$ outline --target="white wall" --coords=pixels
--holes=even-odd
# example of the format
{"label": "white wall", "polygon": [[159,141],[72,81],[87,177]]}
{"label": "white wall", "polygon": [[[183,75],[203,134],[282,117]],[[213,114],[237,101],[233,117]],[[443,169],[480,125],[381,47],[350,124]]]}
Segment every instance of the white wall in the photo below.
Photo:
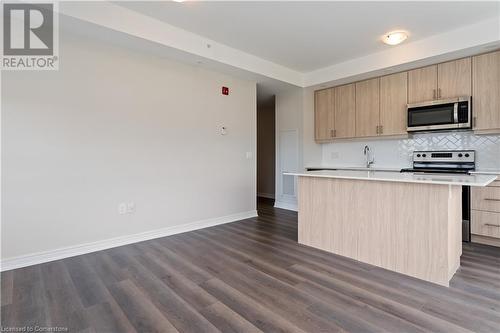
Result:
{"label": "white wall", "polygon": [[[86,40],[61,30],[60,71],[32,72],[2,72],[2,260],[164,228],[173,227],[202,220],[255,212],[256,180],[256,87],[255,83],[141,54],[95,41]],[[119,202],[135,201],[136,213],[129,215],[119,215],[117,209]],[[222,84],[230,88],[230,96],[222,96],[220,92]],[[228,127],[228,135],[220,135],[220,126]],[[253,154],[248,160],[246,151]]]}
{"label": "white wall", "polygon": [[[284,176],[283,172],[288,171],[290,172],[303,170],[306,165],[317,165],[322,163],[322,146],[314,142],[314,90],[311,88],[300,88],[296,87],[280,92],[276,95],[276,127],[277,145],[276,158],[277,162],[276,169],[276,199],[275,206],[282,208],[297,210],[296,184],[286,184],[286,177],[293,178],[292,176]],[[294,192],[291,196],[290,186],[294,186]]]}
{"label": "white wall", "polygon": [[276,185],[275,206],[280,208],[295,209],[296,205],[296,186],[294,177],[290,176],[284,176],[283,172],[292,172],[300,170],[300,157],[302,154],[302,147],[301,143],[302,133],[302,88],[292,88],[278,93],[275,98],[276,109]]}

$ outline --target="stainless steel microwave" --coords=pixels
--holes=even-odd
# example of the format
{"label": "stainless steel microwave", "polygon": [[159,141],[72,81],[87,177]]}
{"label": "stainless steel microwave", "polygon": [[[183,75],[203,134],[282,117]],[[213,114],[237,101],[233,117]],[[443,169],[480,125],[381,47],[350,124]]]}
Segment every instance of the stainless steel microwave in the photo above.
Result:
{"label": "stainless steel microwave", "polygon": [[407,105],[407,132],[442,130],[461,129],[467,129],[472,127],[471,108],[471,96],[463,97],[410,104]]}

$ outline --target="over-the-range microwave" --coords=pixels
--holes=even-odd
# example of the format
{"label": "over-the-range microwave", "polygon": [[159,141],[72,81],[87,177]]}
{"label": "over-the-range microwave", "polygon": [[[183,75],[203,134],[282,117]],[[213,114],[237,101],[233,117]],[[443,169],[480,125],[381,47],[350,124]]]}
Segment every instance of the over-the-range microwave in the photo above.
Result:
{"label": "over-the-range microwave", "polygon": [[407,106],[407,132],[426,131],[460,129],[469,129],[472,127],[471,108],[471,96],[466,97],[461,97],[450,99],[435,100],[433,101],[409,104]]}

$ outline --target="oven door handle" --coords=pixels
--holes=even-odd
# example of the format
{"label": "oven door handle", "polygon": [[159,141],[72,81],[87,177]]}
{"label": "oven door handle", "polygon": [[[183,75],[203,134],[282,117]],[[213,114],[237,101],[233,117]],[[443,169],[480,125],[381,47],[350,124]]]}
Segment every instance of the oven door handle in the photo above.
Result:
{"label": "oven door handle", "polygon": [[453,114],[454,122],[455,124],[458,123],[458,103],[454,103]]}

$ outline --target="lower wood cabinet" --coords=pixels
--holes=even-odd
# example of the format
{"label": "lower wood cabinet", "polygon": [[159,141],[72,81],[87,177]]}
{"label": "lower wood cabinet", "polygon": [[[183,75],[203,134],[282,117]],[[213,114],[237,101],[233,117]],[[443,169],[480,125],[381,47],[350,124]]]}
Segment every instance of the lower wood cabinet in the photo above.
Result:
{"label": "lower wood cabinet", "polygon": [[482,188],[471,188],[471,209],[490,211],[500,213],[500,187],[490,186]]}
{"label": "lower wood cabinet", "polygon": [[500,213],[475,210],[471,210],[471,233],[477,235],[496,238],[500,240]]}
{"label": "lower wood cabinet", "polygon": [[486,187],[475,187],[471,188],[471,227],[472,241],[475,242],[496,246],[500,246],[500,180],[497,180]]}

